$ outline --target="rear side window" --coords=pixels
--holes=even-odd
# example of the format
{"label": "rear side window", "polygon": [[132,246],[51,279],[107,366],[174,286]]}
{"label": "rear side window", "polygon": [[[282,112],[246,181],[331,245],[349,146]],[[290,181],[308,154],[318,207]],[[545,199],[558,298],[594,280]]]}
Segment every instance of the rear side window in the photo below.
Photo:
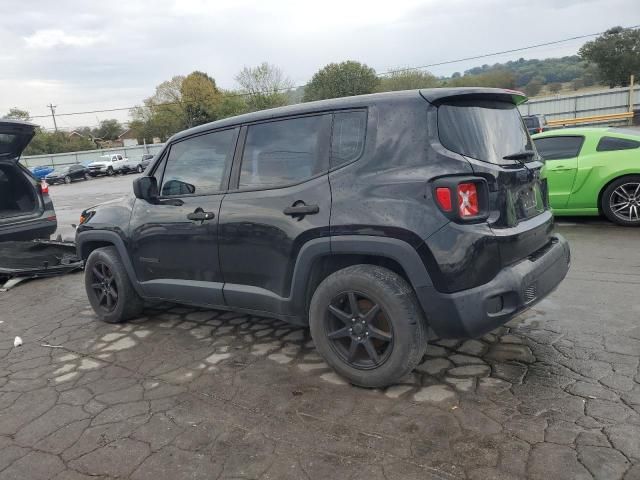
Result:
{"label": "rear side window", "polygon": [[364,149],[367,117],[366,111],[354,111],[352,112],[343,112],[334,114],[331,145],[331,167],[333,168],[353,161],[360,157]]}
{"label": "rear side window", "polygon": [[249,125],[242,160],[239,184],[239,188],[262,187],[274,187],[297,183],[314,176],[328,169],[328,149],[331,115],[318,115]]}
{"label": "rear side window", "polygon": [[166,162],[161,190],[161,196],[176,196],[194,194],[199,195],[219,192],[222,188],[226,172],[232,157],[235,143],[236,129],[230,129],[190,138],[176,143],[171,146]]}
{"label": "rear side window", "polygon": [[620,150],[635,149],[640,147],[640,142],[628,139],[619,138],[613,137],[609,137],[605,136],[600,139],[596,148],[597,151],[615,151]]}
{"label": "rear side window", "polygon": [[449,150],[475,159],[496,164],[513,164],[514,160],[504,160],[504,156],[531,150],[531,141],[518,110],[514,104],[508,102],[479,100],[466,100],[443,104],[438,107],[438,133],[441,144]]}
{"label": "rear side window", "polygon": [[539,154],[546,160],[552,160],[573,158],[578,156],[585,137],[579,136],[557,136],[555,137],[547,137],[534,140],[534,143]]}

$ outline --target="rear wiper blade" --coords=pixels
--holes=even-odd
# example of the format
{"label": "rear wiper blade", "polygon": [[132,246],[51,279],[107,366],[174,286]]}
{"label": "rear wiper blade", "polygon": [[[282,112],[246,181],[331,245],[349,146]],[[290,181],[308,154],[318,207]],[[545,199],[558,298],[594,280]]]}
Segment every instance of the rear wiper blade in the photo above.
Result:
{"label": "rear wiper blade", "polygon": [[532,150],[525,150],[523,151],[507,155],[502,158],[505,160],[515,160],[517,161],[528,160],[534,157],[536,153]]}

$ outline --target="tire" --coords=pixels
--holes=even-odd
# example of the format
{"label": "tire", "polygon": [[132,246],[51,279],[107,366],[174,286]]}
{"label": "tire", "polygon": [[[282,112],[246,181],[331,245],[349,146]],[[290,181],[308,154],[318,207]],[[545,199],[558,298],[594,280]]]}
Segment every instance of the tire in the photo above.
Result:
{"label": "tire", "polygon": [[[143,301],[136,293],[131,283],[124,266],[115,247],[104,247],[95,250],[90,254],[85,264],[84,282],[87,295],[90,303],[95,312],[102,321],[109,323],[119,323],[140,316],[143,309]],[[112,293],[103,294],[107,291]],[[115,299],[113,294],[115,290]],[[101,276],[104,280],[100,280]]]}
{"label": "tire", "polygon": [[108,176],[113,176],[114,174],[115,173],[113,168],[112,167],[108,167],[107,171],[106,172]]}
{"label": "tire", "polygon": [[71,177],[67,175],[67,176],[64,177],[64,183],[66,184],[70,184],[72,181]]}
{"label": "tire", "polygon": [[[414,369],[424,355],[427,345],[427,325],[415,294],[409,284],[397,274],[385,268],[371,265],[355,265],[340,270],[330,275],[320,283],[312,297],[309,313],[311,335],[318,351],[330,366],[353,384],[364,387],[383,387],[391,384]],[[371,322],[367,317],[374,311],[373,304],[379,307]],[[351,306],[354,302],[356,306],[356,316]],[[329,338],[329,334],[333,334],[334,338]],[[372,348],[376,354],[370,354]],[[390,336],[390,340],[382,339]]]}
{"label": "tire", "polygon": [[606,217],[611,221],[619,225],[625,226],[640,227],[640,175],[631,175],[619,178],[610,183],[604,191],[601,197],[601,208]]}
{"label": "tire", "polygon": [[144,170],[145,169],[141,166],[143,165],[138,165],[136,169],[137,173],[142,173]]}
{"label": "tire", "polygon": [[92,178],[90,174],[88,173],[84,173],[84,179],[88,181],[89,180]]}

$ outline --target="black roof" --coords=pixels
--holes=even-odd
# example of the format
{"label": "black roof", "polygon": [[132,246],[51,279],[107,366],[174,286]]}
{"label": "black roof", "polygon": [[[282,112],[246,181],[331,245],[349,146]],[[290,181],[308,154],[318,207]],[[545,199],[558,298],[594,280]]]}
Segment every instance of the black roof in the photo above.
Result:
{"label": "black roof", "polygon": [[433,104],[437,104],[445,99],[481,97],[485,98],[490,97],[499,100],[509,101],[517,105],[527,100],[526,96],[522,93],[517,91],[494,88],[438,88],[387,92],[338,98],[297,104],[254,112],[227,118],[198,126],[175,134],[169,141],[210,130],[234,126],[240,124],[294,115],[371,106],[379,103],[391,101],[414,101],[422,98]]}

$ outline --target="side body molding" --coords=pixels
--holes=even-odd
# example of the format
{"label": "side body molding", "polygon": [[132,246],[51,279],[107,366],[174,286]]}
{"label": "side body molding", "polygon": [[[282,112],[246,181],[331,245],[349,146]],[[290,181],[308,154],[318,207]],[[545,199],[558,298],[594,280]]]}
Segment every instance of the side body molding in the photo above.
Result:
{"label": "side body molding", "polygon": [[301,248],[292,274],[291,285],[288,297],[281,297],[268,290],[244,285],[226,283],[223,288],[227,306],[266,312],[296,324],[304,324],[308,323],[306,307],[307,286],[314,263],[322,257],[345,254],[385,257],[394,260],[402,266],[414,288],[429,287],[433,285],[430,277],[422,260],[415,249],[405,241],[387,237],[356,235],[348,235],[318,238],[309,241]]}
{"label": "side body molding", "polygon": [[[217,305],[202,296],[207,289],[203,282],[181,281],[179,285],[171,285],[163,283],[162,287],[167,294],[175,288],[181,290],[193,288],[194,304],[255,313],[259,315],[272,316],[298,324],[307,324],[306,300],[307,286],[314,262],[325,256],[346,254],[385,257],[396,261],[405,271],[414,289],[433,286],[432,281],[422,260],[415,249],[406,242],[395,238],[363,235],[346,235],[318,238],[309,241],[300,249],[291,280],[291,286],[288,297],[282,297],[269,290],[253,286],[225,283],[223,287],[224,305]],[[116,232],[100,230],[79,232],[76,239],[78,255],[86,256],[86,244],[93,242],[108,243],[114,245],[118,252],[136,292],[143,298],[149,296],[136,276],[125,243]],[[220,283],[209,286],[219,289]]]}

